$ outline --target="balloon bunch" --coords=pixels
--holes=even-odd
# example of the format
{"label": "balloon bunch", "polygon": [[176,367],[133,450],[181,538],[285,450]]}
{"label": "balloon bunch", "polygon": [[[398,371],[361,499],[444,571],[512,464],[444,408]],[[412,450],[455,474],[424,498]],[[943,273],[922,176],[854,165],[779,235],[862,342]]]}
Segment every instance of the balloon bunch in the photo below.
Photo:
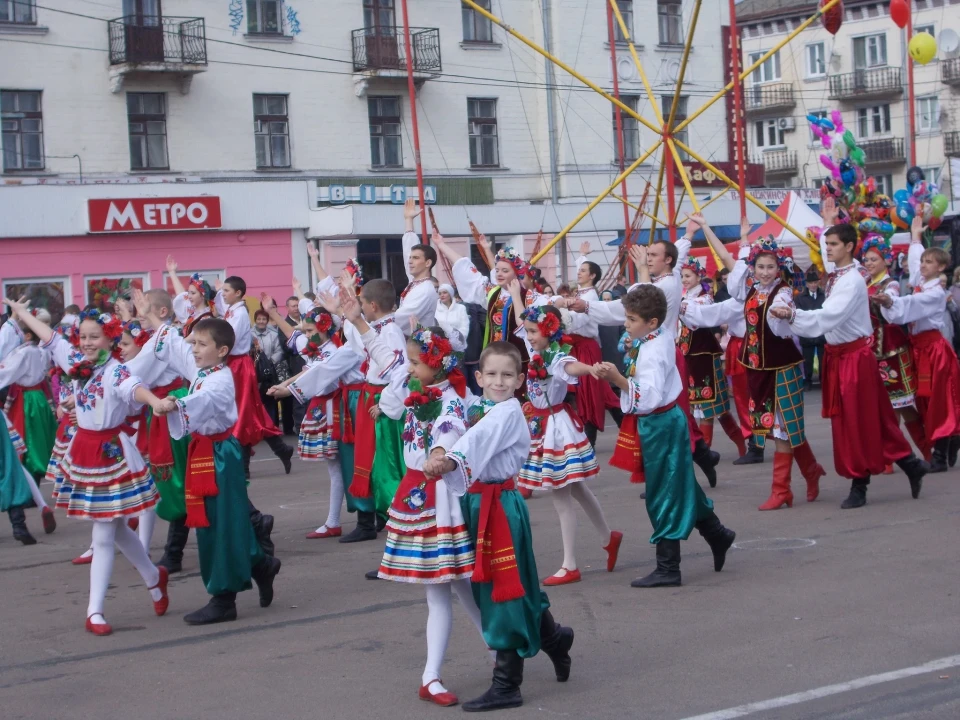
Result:
{"label": "balloon bunch", "polygon": [[892,219],[894,224],[899,228],[905,230],[909,229],[915,216],[920,216],[926,226],[932,230],[936,230],[941,225],[941,217],[948,207],[949,202],[946,196],[939,193],[937,185],[931,182],[927,182],[921,168],[914,166],[907,171],[907,188],[898,190],[894,195],[896,209]]}

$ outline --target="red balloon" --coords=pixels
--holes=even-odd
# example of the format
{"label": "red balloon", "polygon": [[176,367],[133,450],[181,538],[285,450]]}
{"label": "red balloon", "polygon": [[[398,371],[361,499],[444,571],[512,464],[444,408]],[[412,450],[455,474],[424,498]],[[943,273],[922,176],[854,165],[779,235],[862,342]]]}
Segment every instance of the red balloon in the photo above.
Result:
{"label": "red balloon", "polygon": [[931,218],[927,225],[930,230],[935,230],[939,228],[942,223],[942,218],[938,217],[931,217]]}
{"label": "red balloon", "polygon": [[[838,32],[842,24],[844,13],[843,4],[842,0],[838,0],[838,2],[822,14],[820,19],[823,26],[828,32],[834,35]],[[819,7],[822,8],[831,0],[820,0]]]}
{"label": "red balloon", "polygon": [[891,0],[890,5],[890,16],[894,23],[900,28],[904,28],[907,24],[909,17],[910,10],[906,0]]}

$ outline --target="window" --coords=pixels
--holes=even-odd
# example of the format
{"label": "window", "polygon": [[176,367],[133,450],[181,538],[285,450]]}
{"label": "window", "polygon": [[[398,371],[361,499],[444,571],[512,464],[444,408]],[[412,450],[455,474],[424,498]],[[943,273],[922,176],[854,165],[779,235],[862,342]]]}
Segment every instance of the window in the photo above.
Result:
{"label": "window", "polygon": [[755,133],[756,147],[766,149],[783,147],[785,143],[783,130],[779,128],[779,119],[770,119],[755,122]]}
{"label": "window", "polygon": [[939,188],[940,184],[942,171],[942,166],[937,166],[935,167],[926,167],[922,168],[926,182],[936,184]]}
{"label": "window", "polygon": [[882,105],[857,109],[857,118],[858,136],[861,138],[867,138],[890,133],[891,129],[890,114],[890,105]]}
{"label": "window", "polygon": [[247,0],[246,6],[247,14],[247,33],[252,34],[282,34],[282,0]]}
{"label": "window", "polygon": [[887,66],[887,51],[885,34],[875,34],[854,39],[854,64],[855,70],[859,70]]}
{"label": "window", "polygon": [[[818,137],[814,133],[808,122],[808,146],[813,147],[818,146],[822,147],[822,143]],[[828,111],[824,109],[820,110],[812,110],[808,111],[808,115],[814,116],[818,118],[824,118],[828,117]]]}
{"label": "window", "polygon": [[119,297],[128,297],[134,288],[141,290],[149,289],[149,285],[145,284],[145,275],[107,275],[109,276],[85,277],[85,303],[96,307],[102,312],[113,312],[115,303]]}
{"label": "window", "polygon": [[2,129],[3,170],[38,170],[44,168],[44,159],[42,131],[41,93],[37,91],[16,91],[0,90],[0,125]]}
{"label": "window", "polygon": [[[633,4],[632,0],[617,0],[617,5],[622,17],[628,32],[632,35],[634,26],[633,23]],[[614,38],[615,42],[627,42],[623,34],[620,25],[615,16],[613,18]]]}
{"label": "window", "polygon": [[254,94],[256,158],[257,168],[287,168],[291,166],[287,104],[287,95],[268,95]]}
{"label": "window", "polygon": [[373,167],[402,167],[403,163],[401,135],[400,97],[368,97],[368,109],[371,149],[371,163]]}
{"label": "window", "polygon": [[396,32],[396,16],[394,0],[363,0],[364,27],[367,31],[366,35],[392,37]]}
{"label": "window", "polygon": [[[755,84],[779,81],[781,77],[780,54],[778,50],[755,69],[751,76],[751,82]],[[761,52],[751,53],[750,58],[750,65],[755,64],[766,52]]]}
{"label": "window", "polygon": [[934,133],[939,132],[940,128],[939,121],[940,111],[939,100],[938,96],[917,97],[917,132]]}
{"label": "window", "polygon": [[468,98],[468,117],[470,161],[471,167],[499,167],[499,160],[496,111],[497,107],[497,99],[486,99]]}
{"label": "window", "polygon": [[34,0],[0,0],[0,23],[32,24],[36,23]]}
{"label": "window", "polygon": [[[688,100],[688,96],[680,96],[674,118],[674,126],[687,118]],[[661,112],[666,122],[669,116],[673,101],[673,96],[661,96]],[[674,133],[674,137],[682,143],[689,145],[689,134],[687,128],[679,132]],[[677,150],[681,160],[685,162],[689,160],[688,154],[678,146]]]}
{"label": "window", "polygon": [[658,0],[658,12],[659,44],[664,45],[683,45],[681,3],[674,0]]}
{"label": "window", "polygon": [[[469,6],[463,5],[461,9],[463,33],[463,41],[471,43],[493,43],[492,28],[492,22]],[[477,4],[490,12],[490,0],[475,0]]]}
{"label": "window", "polygon": [[889,196],[892,196],[894,191],[893,186],[893,179],[891,174],[884,175],[874,175],[876,182],[877,193]]}
{"label": "window", "polygon": [[927,24],[929,25],[914,26],[914,34],[925,33],[930,35],[935,38],[935,28],[933,24]]}
{"label": "window", "polygon": [[380,278],[389,280],[394,286],[398,294],[403,291],[408,283],[402,250],[402,240],[396,236],[391,238],[363,238],[358,241],[357,246],[356,258],[365,278]]}
{"label": "window", "polygon": [[[623,132],[623,151],[624,159],[631,161],[639,158],[640,146],[640,127],[637,120],[625,113],[621,112],[621,116]],[[621,94],[620,98],[622,102],[633,110],[638,111],[639,96]],[[613,114],[614,146],[615,160],[619,160],[616,156],[619,152],[619,146],[617,141],[616,112],[616,107],[614,107]]]}
{"label": "window", "polygon": [[52,277],[50,278],[29,278],[4,280],[3,287],[4,296],[10,298],[26,297],[29,301],[32,308],[45,308],[51,315],[51,319],[54,324],[58,323],[63,316],[64,307],[68,304],[68,279],[61,277]]}
{"label": "window", "polygon": [[806,74],[807,78],[820,77],[826,75],[824,42],[811,44],[806,46]]}
{"label": "window", "polygon": [[164,93],[127,93],[128,124],[131,165],[132,170],[151,169],[168,169],[169,165],[167,152],[165,98]]}

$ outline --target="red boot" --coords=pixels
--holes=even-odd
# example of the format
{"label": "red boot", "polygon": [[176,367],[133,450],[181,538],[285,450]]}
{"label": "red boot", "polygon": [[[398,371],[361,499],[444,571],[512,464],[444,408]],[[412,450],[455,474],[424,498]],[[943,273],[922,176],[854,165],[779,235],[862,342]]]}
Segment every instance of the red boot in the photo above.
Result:
{"label": "red boot", "polygon": [[620,547],[623,537],[623,533],[618,531],[611,531],[608,545],[602,547],[607,553],[607,571],[612,573],[616,564]]}
{"label": "red boot", "polygon": [[730,413],[725,413],[720,416],[719,421],[721,426],[725,433],[736,446],[739,458],[746,454],[746,443],[739,425]]}
{"label": "red boot", "polygon": [[790,488],[793,454],[776,452],[774,456],[774,464],[772,488],[771,494],[767,501],[758,508],[760,511],[780,509],[785,503],[788,508],[792,508],[793,496]]}
{"label": "red boot", "polygon": [[906,422],[905,426],[914,443],[926,461],[931,461],[931,446],[927,439],[922,420],[918,418],[912,421]]}
{"label": "red boot", "polygon": [[699,428],[704,440],[708,446],[712,448],[714,426],[712,420],[701,420],[699,423]]}
{"label": "red boot", "polygon": [[793,449],[794,457],[802,474],[806,481],[807,485],[807,501],[812,502],[817,499],[819,492],[819,479],[826,475],[825,469],[818,463],[808,443],[805,441],[803,444]]}

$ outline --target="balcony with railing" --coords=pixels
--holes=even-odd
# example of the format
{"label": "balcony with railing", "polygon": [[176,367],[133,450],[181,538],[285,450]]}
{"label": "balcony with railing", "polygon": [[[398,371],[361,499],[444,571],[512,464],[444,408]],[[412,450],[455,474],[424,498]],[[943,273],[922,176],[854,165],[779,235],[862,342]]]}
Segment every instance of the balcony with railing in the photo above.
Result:
{"label": "balcony with railing", "polygon": [[956,86],[960,86],[960,57],[955,57],[950,59],[941,61],[940,65],[942,82],[949,85]]}
{"label": "balcony with railing", "polygon": [[944,149],[945,155],[953,157],[960,156],[960,131],[950,131],[944,133]]}
{"label": "balcony with railing", "polygon": [[[403,29],[395,27],[379,27],[377,28],[365,28],[352,31],[353,68],[355,73],[362,73],[368,77],[406,79],[406,54]],[[442,70],[439,32],[438,28],[418,28],[410,27],[410,42],[414,80],[420,82],[438,76]]]}
{"label": "balcony with railing", "polygon": [[774,83],[772,84],[760,84],[745,88],[744,93],[744,105],[746,113],[757,114],[793,108],[796,104],[793,85],[789,83]]}
{"label": "balcony with railing", "polygon": [[207,69],[207,56],[204,18],[131,15],[108,21],[110,73],[114,92],[119,92],[125,77],[131,74],[170,73],[178,75],[186,84],[184,91],[189,88],[189,81],[192,76]]}
{"label": "balcony with railing", "polygon": [[798,170],[798,156],[796,151],[780,150],[778,151],[767,151],[754,158],[752,162],[764,165],[765,176],[778,176],[795,174]]}
{"label": "balcony with railing", "polygon": [[858,145],[865,152],[867,166],[901,164],[906,162],[904,138],[885,138],[872,140],[859,140]]}
{"label": "balcony with railing", "polygon": [[829,76],[829,99],[854,100],[870,97],[877,97],[902,94],[903,84],[901,68],[889,67],[857,70],[850,73]]}

